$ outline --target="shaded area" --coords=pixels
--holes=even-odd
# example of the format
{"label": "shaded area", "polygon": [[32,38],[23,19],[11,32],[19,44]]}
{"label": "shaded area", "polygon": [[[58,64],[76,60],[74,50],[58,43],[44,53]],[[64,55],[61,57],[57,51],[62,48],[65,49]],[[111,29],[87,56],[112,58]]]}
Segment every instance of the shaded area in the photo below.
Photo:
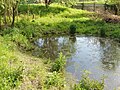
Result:
{"label": "shaded area", "polygon": [[58,6],[54,7],[56,6],[53,7],[51,6],[47,8],[45,6],[41,5],[34,5],[30,4],[32,5],[19,5],[18,10],[19,13],[24,14],[28,14],[26,13],[30,14],[34,14],[42,16],[45,16],[49,14],[55,15],[68,10],[68,8],[62,7],[56,7]]}

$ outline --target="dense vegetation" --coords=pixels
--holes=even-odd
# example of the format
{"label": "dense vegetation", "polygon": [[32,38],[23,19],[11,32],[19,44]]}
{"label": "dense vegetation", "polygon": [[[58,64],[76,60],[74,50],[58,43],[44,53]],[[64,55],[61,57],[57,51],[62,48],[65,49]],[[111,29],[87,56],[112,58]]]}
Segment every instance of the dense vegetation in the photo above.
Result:
{"label": "dense vegetation", "polygon": [[[0,15],[1,21],[0,28],[1,26],[0,33],[0,89],[2,90],[19,89],[44,89],[52,89],[50,90],[56,89],[65,90],[69,88],[66,85],[64,74],[64,67],[66,63],[66,61],[65,57],[61,52],[58,58],[55,62],[52,62],[48,60],[44,60],[40,58],[33,56],[32,56],[31,52],[38,46],[35,46],[33,42],[40,36],[54,34],[54,35],[69,34],[69,32],[80,34],[88,35],[101,36],[112,38],[113,38],[119,41],[120,39],[120,23],[118,22],[113,23],[115,22],[108,23],[103,19],[103,15],[97,14],[93,12],[91,12],[80,10],[70,8],[56,4],[50,4],[48,8],[43,5],[35,4],[19,4],[14,0],[11,2],[6,3],[6,6],[4,4],[5,2],[10,0],[3,0],[3,1],[0,8],[1,8]],[[92,89],[103,90],[104,88],[104,81],[102,82],[95,81],[88,78],[88,74],[83,75],[83,77],[79,84],[73,85],[72,89],[75,90],[88,90]],[[71,30],[73,29],[76,31],[68,31]],[[6,7],[8,5],[7,4],[10,6]]]}

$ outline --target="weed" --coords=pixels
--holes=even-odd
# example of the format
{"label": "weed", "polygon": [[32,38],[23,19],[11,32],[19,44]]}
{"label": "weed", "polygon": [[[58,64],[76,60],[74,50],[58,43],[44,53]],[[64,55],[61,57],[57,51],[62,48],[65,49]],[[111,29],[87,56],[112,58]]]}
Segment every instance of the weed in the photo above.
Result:
{"label": "weed", "polygon": [[62,53],[61,52],[58,59],[56,59],[56,60],[53,64],[51,70],[51,71],[62,72],[64,71],[65,63],[66,65],[66,60],[65,55],[64,57]]}
{"label": "weed", "polygon": [[14,46],[11,46],[14,44],[12,44],[5,39],[0,37],[1,41],[0,42],[0,52],[1,50],[0,55],[0,90],[9,90],[11,89],[19,86],[21,82],[23,69],[22,68],[21,64],[19,63],[20,64],[16,66],[16,64],[18,61],[17,57],[15,56],[13,52],[14,51],[14,47],[13,49]]}
{"label": "weed", "polygon": [[50,88],[54,86],[60,88],[64,87],[65,81],[61,74],[55,71],[56,72],[50,73],[49,73],[47,77],[45,82],[45,86],[48,88]]}
{"label": "weed", "polygon": [[82,78],[79,83],[80,84],[75,84],[73,90],[104,90],[104,80],[101,81],[103,82],[100,82],[96,80],[92,80],[87,76],[89,75],[88,71],[84,71],[86,72],[82,75]]}

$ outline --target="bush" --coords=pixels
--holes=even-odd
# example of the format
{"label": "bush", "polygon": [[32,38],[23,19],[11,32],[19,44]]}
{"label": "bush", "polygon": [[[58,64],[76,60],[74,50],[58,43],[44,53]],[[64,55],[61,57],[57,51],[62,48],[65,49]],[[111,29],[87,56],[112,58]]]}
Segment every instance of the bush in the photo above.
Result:
{"label": "bush", "polygon": [[74,35],[76,31],[76,25],[72,24],[71,26],[70,24],[70,29],[69,33]]}
{"label": "bush", "polygon": [[105,37],[106,35],[106,33],[105,30],[106,32],[105,28],[100,28],[100,35],[101,37]]}

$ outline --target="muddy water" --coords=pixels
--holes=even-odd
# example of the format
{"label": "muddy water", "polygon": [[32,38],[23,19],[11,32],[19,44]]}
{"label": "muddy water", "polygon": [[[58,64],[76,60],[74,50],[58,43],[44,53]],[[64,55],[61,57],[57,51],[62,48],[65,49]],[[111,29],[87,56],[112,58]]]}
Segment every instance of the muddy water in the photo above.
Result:
{"label": "muddy water", "polygon": [[77,81],[81,79],[81,76],[84,70],[87,70],[91,72],[90,77],[95,79],[100,80],[102,76],[106,77],[105,80],[105,90],[112,90],[115,88],[116,88],[120,87],[120,44],[112,40],[100,38],[98,37],[88,37],[74,36],[76,37],[64,36],[56,37],[50,36],[52,37],[47,37],[39,38],[36,42],[36,43],[39,47],[39,53],[36,53],[41,57],[45,58],[49,58],[52,60],[53,60],[58,57],[59,52],[63,52],[64,56],[65,54],[67,58],[66,72],[70,73],[76,80]]}

